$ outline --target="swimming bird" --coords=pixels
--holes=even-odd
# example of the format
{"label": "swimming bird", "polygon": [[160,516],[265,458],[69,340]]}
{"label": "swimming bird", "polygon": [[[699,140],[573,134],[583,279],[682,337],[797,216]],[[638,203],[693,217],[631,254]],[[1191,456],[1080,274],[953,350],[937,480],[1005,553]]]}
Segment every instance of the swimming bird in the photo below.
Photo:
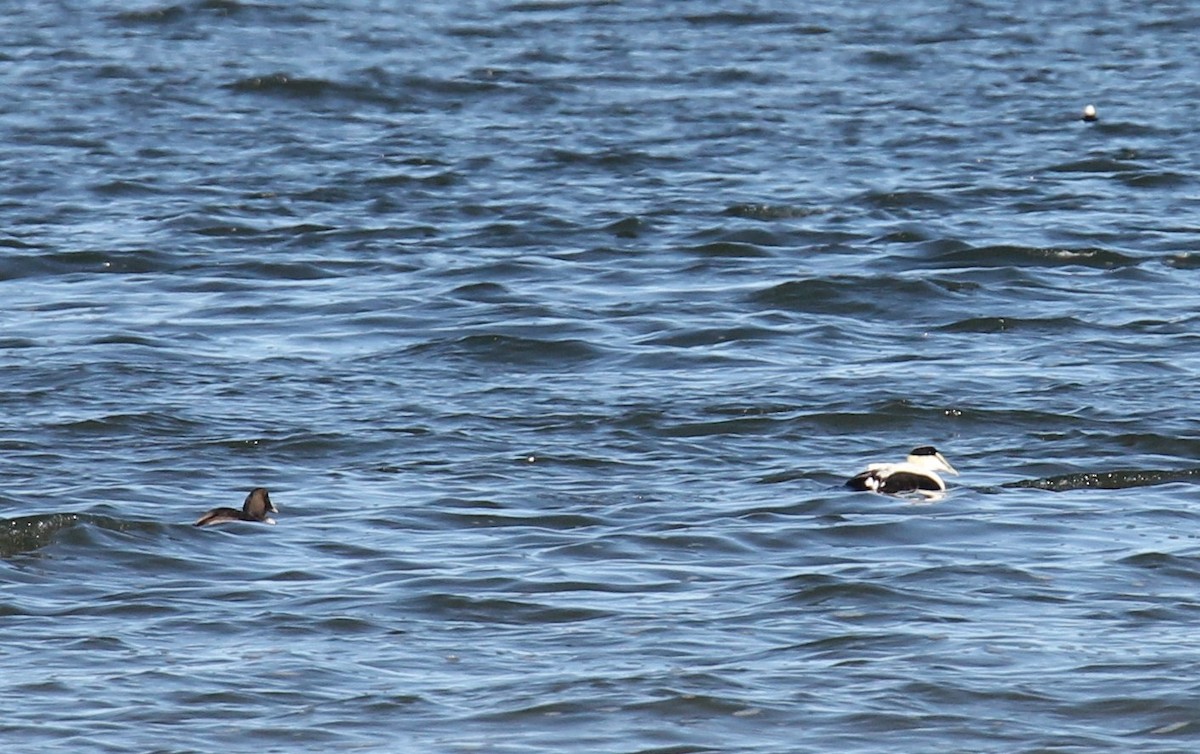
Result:
{"label": "swimming bird", "polygon": [[268,512],[278,512],[277,508],[271,502],[267,489],[258,486],[249,492],[241,510],[228,507],[219,507],[208,511],[195,522],[194,526],[202,526],[237,521],[262,522],[275,525],[275,521],[267,516]]}
{"label": "swimming bird", "polygon": [[946,491],[946,484],[936,472],[943,471],[955,475],[959,474],[932,445],[914,448],[903,463],[880,463],[870,464],[867,469],[847,481],[846,486],[854,490],[893,494],[908,492],[924,493]]}

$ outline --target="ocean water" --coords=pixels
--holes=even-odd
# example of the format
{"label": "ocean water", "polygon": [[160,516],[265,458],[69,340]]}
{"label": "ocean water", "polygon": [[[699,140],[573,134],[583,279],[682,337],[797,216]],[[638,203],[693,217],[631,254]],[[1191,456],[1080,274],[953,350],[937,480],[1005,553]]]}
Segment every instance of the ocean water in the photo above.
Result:
{"label": "ocean water", "polygon": [[[71,752],[912,752],[1194,752],[1199,740],[1200,529],[1198,383],[1200,12],[1187,3],[866,2],[838,8],[787,2],[279,2],[19,3],[1,19],[0,219],[0,737],[6,751]],[[871,461],[896,459],[933,443],[962,473],[932,502],[846,491],[841,482]],[[253,486],[270,488],[278,524],[193,528],[203,510],[239,503]]]}

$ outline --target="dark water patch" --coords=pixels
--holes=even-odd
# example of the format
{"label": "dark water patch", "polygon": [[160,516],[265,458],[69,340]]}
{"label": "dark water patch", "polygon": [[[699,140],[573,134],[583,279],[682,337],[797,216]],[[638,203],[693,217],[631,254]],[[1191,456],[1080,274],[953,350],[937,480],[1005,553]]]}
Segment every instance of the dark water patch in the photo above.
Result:
{"label": "dark water patch", "polygon": [[[939,596],[939,600],[948,605],[973,605],[991,599],[988,593],[1000,586],[1039,589],[1051,586],[1050,580],[1028,569],[1019,568],[1009,564],[992,562],[966,564],[960,563],[918,568],[895,577],[894,583],[919,587]],[[1018,534],[1010,528],[1004,527],[999,530],[1009,534]],[[942,586],[956,584],[953,590],[943,591]],[[1065,527],[1057,527],[1057,534],[1066,534]],[[1044,530],[1038,530],[1037,534],[1044,534]]]}
{"label": "dark water patch", "polygon": [[[825,636],[800,641],[789,649],[817,661],[833,663],[836,668],[848,669],[865,665],[876,659],[890,657],[911,651],[916,637],[904,633],[874,632],[848,627],[845,631],[833,636]],[[857,592],[859,597],[869,600],[875,597],[888,597],[890,602],[899,603],[898,593],[893,590],[865,586]],[[824,608],[833,600],[837,600],[839,595],[827,593],[819,588],[816,593],[808,596],[817,598],[817,602],[801,597],[800,603]],[[856,615],[851,610],[845,617],[852,618]]]}
{"label": "dark water patch", "polygon": [[754,86],[765,86],[774,80],[774,75],[758,73],[743,68],[729,67],[693,70],[690,74],[692,82],[699,86],[709,86],[718,87],[731,85]]}
{"label": "dark water patch", "polygon": [[324,235],[339,229],[335,226],[308,222],[291,225],[276,226],[274,229],[276,233],[286,236],[305,236]]}
{"label": "dark water patch", "polygon": [[445,341],[420,345],[417,349],[423,351],[435,349],[449,355],[496,365],[533,367],[545,369],[559,369],[566,365],[573,365],[594,361],[604,356],[604,351],[588,340],[568,338],[541,338],[505,335],[498,333],[481,333]]}
{"label": "dark water patch", "polygon": [[450,291],[448,295],[462,300],[481,303],[517,303],[522,300],[506,285],[490,281],[480,281],[461,285]]}
{"label": "dark water patch", "polygon": [[745,417],[715,421],[688,422],[665,426],[660,431],[664,437],[688,438],[718,436],[743,435],[756,435],[765,433],[774,427],[778,420],[761,417]]}
{"label": "dark water patch", "polygon": [[761,306],[802,313],[894,318],[898,308],[908,304],[915,310],[930,307],[932,302],[946,299],[949,295],[943,288],[928,280],[899,279],[892,277],[877,277],[835,275],[819,278],[787,281],[753,293],[750,298],[755,303]]}
{"label": "dark water patch", "polygon": [[845,480],[839,477],[835,477],[826,472],[803,469],[794,469],[762,475],[757,481],[761,484],[779,484],[797,481],[812,481],[817,482],[826,487],[831,488],[840,487]]}
{"label": "dark water patch", "polygon": [[[361,104],[395,106],[401,104],[405,95],[409,93],[411,85],[398,92],[385,91],[373,84],[353,83],[317,78],[298,76],[285,72],[247,77],[224,85],[225,89],[237,94],[259,95],[314,104],[329,102],[334,103],[345,101]],[[462,88],[462,83],[454,85],[444,84],[443,89]],[[490,87],[474,85],[473,90],[485,89]],[[417,79],[427,87],[424,79]]]}
{"label": "dark water patch", "polygon": [[416,185],[438,189],[449,187],[462,181],[463,177],[457,172],[453,170],[443,170],[434,172],[423,171],[416,175],[409,173],[396,173],[371,177],[366,181],[365,185],[382,188],[396,188]]}
{"label": "dark water patch", "polygon": [[907,430],[929,423],[935,425],[953,415],[953,406],[902,398],[889,397],[845,406],[834,410],[805,412],[788,419],[789,424],[794,426],[799,433],[822,433],[872,436],[879,432]]}
{"label": "dark water patch", "polygon": [[43,248],[38,244],[32,244],[11,236],[0,238],[0,248],[30,250]]}
{"label": "dark water patch", "polygon": [[844,578],[825,574],[803,574],[787,578],[783,586],[791,593],[786,600],[810,606],[835,607],[844,605],[849,602],[885,602],[901,599],[902,592],[885,585],[848,577]]}
{"label": "dark water patch", "polygon": [[584,10],[602,8],[611,4],[611,0],[521,0],[500,7],[504,12],[525,13],[540,13],[553,12],[558,13],[582,9]]}
{"label": "dark water patch", "polygon": [[174,414],[155,412],[141,412],[137,413],[117,413],[95,418],[69,421],[59,425],[59,429],[82,435],[107,436],[126,433],[165,437],[176,437],[186,433],[197,426],[196,422]]}
{"label": "dark water patch", "polygon": [[322,457],[344,446],[349,438],[338,432],[305,431],[274,436],[243,437],[236,440],[225,439],[217,441],[217,445],[240,447],[250,444],[265,451],[276,452],[286,455],[292,455],[297,458]]}
{"label": "dark water patch", "polygon": [[[494,93],[502,95],[519,87],[493,74],[496,69],[476,69],[474,76],[441,77],[407,74],[397,77],[384,68],[376,68],[369,71],[373,78],[373,88],[384,92],[395,104],[408,106],[421,105],[457,110],[487,95]],[[549,82],[539,82],[549,88]]]}
{"label": "dark water patch", "polygon": [[1180,189],[1191,185],[1195,181],[1192,176],[1171,171],[1159,170],[1148,170],[1134,173],[1127,172],[1119,174],[1118,178],[1123,183],[1133,188],[1154,189]]}
{"label": "dark water patch", "polygon": [[178,267],[179,259],[174,255],[150,249],[135,249],[126,251],[84,250],[45,252],[34,254],[7,254],[0,261],[0,281],[36,277],[63,275],[74,273],[107,273],[130,274],[170,271]]}
{"label": "dark water patch", "polygon": [[729,343],[750,342],[767,340],[788,335],[785,331],[759,327],[741,327],[737,328],[705,328],[660,334],[638,341],[637,345],[654,345],[681,348],[709,347]]}
{"label": "dark water patch", "polygon": [[1188,252],[1183,252],[1169,255],[1164,258],[1164,263],[1173,268],[1189,270],[1200,269],[1200,253]]}
{"label": "dark water patch", "polygon": [[117,179],[95,184],[90,188],[98,195],[108,197],[123,197],[161,195],[165,193],[164,189],[156,184],[153,179]]}
{"label": "dark water patch", "polygon": [[890,191],[871,191],[858,196],[855,201],[871,208],[893,211],[900,210],[933,210],[948,211],[956,207],[956,201],[952,197],[940,192],[934,192],[914,190],[892,190]]}
{"label": "dark water patch", "polygon": [[745,258],[768,257],[770,253],[753,244],[721,241],[688,247],[686,251],[697,256],[715,258]]}
{"label": "dark water patch", "polygon": [[499,625],[550,625],[562,623],[578,623],[599,620],[610,615],[609,611],[596,608],[558,606],[531,601],[498,597],[483,597],[446,593],[424,594],[414,602],[413,607],[427,617],[436,617],[451,624],[466,622]]}
{"label": "dark water patch", "polygon": [[[536,464],[540,467],[556,470],[566,469],[581,472],[615,472],[634,469],[638,464],[616,459],[561,452],[527,452],[513,458],[511,462],[523,466]],[[558,418],[551,417],[548,421],[533,422],[535,428],[550,432],[559,432],[567,429],[582,430],[595,426],[596,418],[589,416],[581,418],[572,417]]]}
{"label": "dark water patch", "polygon": [[1197,557],[1158,552],[1144,552],[1128,556],[1119,560],[1119,564],[1142,570],[1154,571],[1159,574],[1192,582],[1200,581],[1200,561]]}
{"label": "dark water patch", "polygon": [[1073,173],[1077,172],[1109,174],[1139,170],[1141,166],[1128,160],[1106,156],[1098,156],[1054,165],[1046,169],[1052,172],[1062,172]]}
{"label": "dark water patch", "polygon": [[914,225],[908,225],[905,227],[896,229],[871,240],[871,243],[902,244],[919,244],[930,240],[929,231]]}
{"label": "dark water patch", "polygon": [[948,324],[937,329],[948,332],[987,333],[1001,333],[1019,330],[1049,333],[1077,333],[1083,330],[1096,329],[1094,325],[1081,321],[1074,317],[1051,317],[1039,319],[1025,319],[1013,317],[973,317]]}
{"label": "dark water patch", "polygon": [[639,170],[678,164],[682,158],[668,155],[655,154],[648,151],[624,148],[610,147],[593,151],[571,150],[559,148],[549,150],[546,154],[546,159],[565,166],[584,166],[604,168],[619,174],[628,174]]}
{"label": "dark water patch", "polygon": [[736,204],[728,207],[724,210],[724,214],[735,217],[765,221],[770,222],[780,220],[800,219],[823,214],[829,210],[823,207],[759,204]]}
{"label": "dark water patch", "polygon": [[25,516],[0,520],[0,557],[7,558],[17,555],[37,551],[56,540],[61,531],[79,525],[86,517],[76,513],[59,513]]}
{"label": "dark water patch", "polygon": [[1034,488],[1057,492],[1079,489],[1124,489],[1181,482],[1192,483],[1200,483],[1200,468],[1175,470],[1118,470],[1103,472],[1085,472],[1005,483],[1001,487],[1016,488]]}
{"label": "dark water patch", "polygon": [[1081,267],[1108,269],[1135,266],[1142,263],[1142,259],[1103,248],[1071,248],[1037,247],[999,245],[964,249],[937,256],[935,261],[941,266],[976,267]]}
{"label": "dark water patch", "polygon": [[295,281],[309,281],[336,278],[341,275],[330,269],[323,263],[312,261],[298,261],[291,262],[265,262],[257,261],[241,265],[237,270],[250,277],[272,280]]}
{"label": "dark water patch", "polygon": [[119,332],[100,336],[89,341],[93,345],[137,346],[147,348],[171,349],[175,344],[172,339],[150,337],[131,332]]}
{"label": "dark water patch", "polygon": [[[91,513],[54,513],[30,515],[0,520],[0,557],[6,558],[38,551],[51,544],[60,542],[84,549],[102,547],[106,534],[132,534],[139,537],[162,533],[161,525],[155,522],[126,519]],[[156,564],[150,563],[147,570],[156,571]]]}
{"label": "dark water patch", "polygon": [[[448,28],[445,33],[450,37],[460,37],[468,39],[481,38],[481,39],[504,38],[512,33],[510,28],[497,24],[493,25],[479,24],[459,24]],[[530,62],[563,63],[569,61],[566,56],[556,55],[544,50],[526,52],[522,59]]]}
{"label": "dark water patch", "polygon": [[253,93],[280,94],[304,98],[320,96],[334,89],[337,85],[328,80],[297,77],[287,73],[279,72],[273,74],[249,77],[227,84],[226,87],[236,92]]}
{"label": "dark water patch", "polygon": [[[652,713],[656,718],[683,721],[694,721],[706,719],[722,720],[731,729],[743,719],[754,721],[763,713],[763,709],[738,697],[742,689],[721,694],[697,692],[699,688],[709,689],[719,687],[722,681],[718,673],[702,673],[692,672],[685,679],[651,691],[652,699],[628,704],[626,709]],[[723,751],[719,746],[711,746],[706,743],[693,743],[650,749],[647,754],[655,754],[659,752],[692,754]],[[742,723],[756,729],[754,722]]]}
{"label": "dark water patch", "polygon": [[690,24],[697,26],[725,26],[734,27],[761,26],[788,25],[797,23],[802,19],[793,13],[778,11],[771,12],[735,11],[718,11],[704,14],[686,14],[682,17]]}
{"label": "dark water patch", "polygon": [[232,16],[251,6],[232,0],[201,0],[197,2],[175,4],[141,10],[120,12],[113,17],[116,21],[129,25],[148,24],[163,24],[176,22],[202,14],[220,17]]}
{"label": "dark water patch", "polygon": [[894,49],[870,49],[861,54],[862,62],[869,66],[895,70],[906,70],[918,68],[921,63],[919,57]]}
{"label": "dark water patch", "polygon": [[732,229],[725,227],[716,227],[698,231],[692,235],[696,240],[715,244],[724,243],[736,245],[748,245],[758,247],[781,247],[790,245],[792,241],[791,236],[765,227],[741,227]]}
{"label": "dark water patch", "polygon": [[232,222],[215,222],[201,225],[193,228],[191,232],[201,236],[220,238],[235,238],[260,236],[270,233],[269,229],[262,228],[242,223]]}

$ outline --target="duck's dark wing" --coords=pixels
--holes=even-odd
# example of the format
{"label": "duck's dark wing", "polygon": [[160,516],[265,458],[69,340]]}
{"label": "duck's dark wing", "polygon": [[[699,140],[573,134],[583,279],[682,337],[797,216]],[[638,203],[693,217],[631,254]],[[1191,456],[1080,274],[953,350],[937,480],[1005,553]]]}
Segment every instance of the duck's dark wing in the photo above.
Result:
{"label": "duck's dark wing", "polygon": [[877,491],[880,481],[876,471],[865,471],[858,474],[847,481],[845,486],[856,491]]}
{"label": "duck's dark wing", "polygon": [[244,520],[243,512],[239,510],[227,507],[220,507],[211,510],[202,515],[194,524],[196,526],[201,526],[239,520]]}
{"label": "duck's dark wing", "polygon": [[886,493],[897,493],[921,490],[940,491],[945,489],[944,484],[939,484],[937,479],[928,475],[904,471],[899,471],[889,474],[880,480],[881,484],[876,490]]}

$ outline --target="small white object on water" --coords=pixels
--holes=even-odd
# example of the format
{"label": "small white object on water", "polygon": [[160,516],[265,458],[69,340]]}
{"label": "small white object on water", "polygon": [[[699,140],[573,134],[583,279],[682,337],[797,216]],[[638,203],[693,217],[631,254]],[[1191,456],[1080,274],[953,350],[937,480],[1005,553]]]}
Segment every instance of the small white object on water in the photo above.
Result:
{"label": "small white object on water", "polygon": [[1098,120],[1097,110],[1094,105],[1088,103],[1083,110],[1082,120],[1086,122],[1093,122]]}

